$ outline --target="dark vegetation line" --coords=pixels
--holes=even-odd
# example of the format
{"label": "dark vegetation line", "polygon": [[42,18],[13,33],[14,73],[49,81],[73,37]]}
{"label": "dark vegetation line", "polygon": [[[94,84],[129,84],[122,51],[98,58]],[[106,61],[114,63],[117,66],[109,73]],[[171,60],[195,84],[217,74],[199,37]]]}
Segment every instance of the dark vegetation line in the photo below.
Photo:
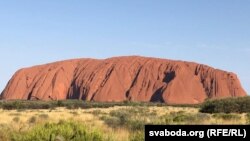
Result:
{"label": "dark vegetation line", "polygon": [[249,113],[250,111],[250,96],[246,97],[234,98],[229,98],[218,100],[209,100],[199,105],[169,105],[165,103],[140,102],[132,102],[128,101],[122,102],[92,102],[80,100],[75,100],[53,101],[40,101],[18,100],[11,100],[7,101],[3,100],[0,101],[0,108],[7,110],[24,109],[51,109],[59,107],[64,107],[70,109],[76,109],[80,108],[84,109],[93,108],[107,108],[117,106],[142,106],[146,107],[151,106],[156,106],[161,107],[166,106],[187,107],[193,107],[200,108],[200,112],[205,113]]}
{"label": "dark vegetation line", "polygon": [[32,100],[34,101],[28,100],[11,100],[5,101],[7,100],[1,100],[0,103],[0,108],[7,110],[24,109],[51,109],[59,107],[64,107],[70,109],[76,109],[81,108],[85,109],[94,108],[107,108],[117,106],[146,106],[144,107],[152,106],[156,106],[160,107],[165,106],[169,106],[188,107],[198,107],[201,105],[169,105],[165,103],[161,103],[143,102],[132,102],[128,101],[120,102],[92,102],[80,100],[72,100],[52,101],[46,101]]}
{"label": "dark vegetation line", "polygon": [[218,100],[209,100],[205,102],[205,103],[201,105],[200,112],[207,113],[250,113],[250,96],[246,96],[248,97],[229,98]]}

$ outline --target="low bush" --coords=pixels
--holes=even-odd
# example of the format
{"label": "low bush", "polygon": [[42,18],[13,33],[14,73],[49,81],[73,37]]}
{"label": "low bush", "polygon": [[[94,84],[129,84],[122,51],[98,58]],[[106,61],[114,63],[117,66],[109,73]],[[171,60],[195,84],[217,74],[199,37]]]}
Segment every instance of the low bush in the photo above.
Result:
{"label": "low bush", "polygon": [[102,116],[99,118],[105,122],[105,124],[106,124],[110,127],[115,128],[119,128],[121,124],[120,120],[116,117],[112,117],[108,116],[104,115],[106,116]]}
{"label": "low bush", "polygon": [[78,116],[80,114],[76,111],[71,111],[70,114],[72,114],[74,116]]}
{"label": "low bush", "polygon": [[139,119],[135,120],[130,120],[127,125],[130,130],[135,131],[140,131],[144,130],[144,128],[147,123],[146,121]]}
{"label": "low bush", "polygon": [[28,119],[28,123],[32,124],[36,123],[37,119],[37,117],[35,116],[33,116]]}
{"label": "low bush", "polygon": [[149,108],[139,107],[135,106],[134,108],[124,108],[117,110],[112,111],[108,114],[110,115],[105,115],[100,118],[102,120],[110,127],[114,128],[118,128],[123,127],[133,131],[139,131],[144,129],[144,125],[147,124],[151,123],[152,122],[145,120],[148,119],[150,117],[157,119],[157,115],[152,116],[151,112],[147,109]]}
{"label": "low bush", "polygon": [[145,139],[144,138],[145,136],[143,131],[138,131],[136,132],[131,134],[129,138],[130,141],[144,141]]}
{"label": "low bush", "polygon": [[167,114],[161,117],[162,118],[163,118],[165,122],[164,124],[198,124],[210,119],[210,116],[206,114],[200,113],[194,114],[179,112],[175,112],[173,113]]}
{"label": "low bush", "polygon": [[178,114],[180,115],[176,115],[173,119],[173,122],[178,123],[182,123],[191,121],[195,121],[196,117],[192,115],[184,114]]}
{"label": "low bush", "polygon": [[213,114],[213,118],[227,120],[240,120],[241,118],[241,116],[236,114],[231,114],[219,113],[215,113],[217,114]]}
{"label": "low bush", "polygon": [[49,118],[49,115],[47,114],[40,114],[39,117],[40,119],[44,119],[44,120]]}
{"label": "low bush", "polygon": [[201,107],[200,112],[207,113],[243,113],[250,112],[250,97],[241,97],[239,98],[231,98],[216,100],[209,100],[204,103]]}
{"label": "low bush", "polygon": [[38,125],[32,128],[31,130],[23,132],[18,132],[12,133],[11,138],[12,141],[56,141],[54,140],[61,141],[107,141],[109,140],[105,138],[103,133],[97,130],[92,129],[88,129],[86,125],[81,124],[83,123],[62,121],[63,122],[55,123],[47,123],[42,125]]}
{"label": "low bush", "polygon": [[93,115],[98,116],[103,113],[102,112],[101,110],[94,110],[92,113]]}
{"label": "low bush", "polygon": [[15,117],[11,120],[17,123],[20,121],[20,117]]}

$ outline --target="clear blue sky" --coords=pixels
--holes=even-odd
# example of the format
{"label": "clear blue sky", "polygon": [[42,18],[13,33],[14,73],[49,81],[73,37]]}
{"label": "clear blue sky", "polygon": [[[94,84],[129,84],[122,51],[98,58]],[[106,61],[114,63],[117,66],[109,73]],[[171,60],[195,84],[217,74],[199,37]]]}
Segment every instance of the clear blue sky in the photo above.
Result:
{"label": "clear blue sky", "polygon": [[245,89],[250,93],[250,0],[87,0],[0,0],[0,91],[2,90],[14,72],[19,68],[61,60],[72,58],[83,58],[87,57],[98,58],[103,58],[122,55],[139,55],[191,61],[206,64],[221,69],[231,71],[237,73]]}

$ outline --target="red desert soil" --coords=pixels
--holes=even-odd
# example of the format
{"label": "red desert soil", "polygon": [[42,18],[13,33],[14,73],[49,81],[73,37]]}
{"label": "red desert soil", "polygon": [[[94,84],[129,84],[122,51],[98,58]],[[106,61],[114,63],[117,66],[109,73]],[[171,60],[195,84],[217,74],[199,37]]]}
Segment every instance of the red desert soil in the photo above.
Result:
{"label": "red desert soil", "polygon": [[132,101],[159,102],[164,102],[170,104],[194,104],[203,102],[206,98],[218,98],[231,97],[246,96],[246,93],[243,89],[236,75],[232,73],[212,68],[208,66],[189,62],[168,60],[166,59],[151,58],[135,56],[131,56],[129,57],[116,57],[103,60],[91,59],[79,59],[63,61],[42,65],[22,69],[16,72],[2,93],[2,99],[10,100],[14,99],[37,100],[54,100],[75,99],[79,99],[91,101],[106,102],[116,101],[116,102],[128,100]]}

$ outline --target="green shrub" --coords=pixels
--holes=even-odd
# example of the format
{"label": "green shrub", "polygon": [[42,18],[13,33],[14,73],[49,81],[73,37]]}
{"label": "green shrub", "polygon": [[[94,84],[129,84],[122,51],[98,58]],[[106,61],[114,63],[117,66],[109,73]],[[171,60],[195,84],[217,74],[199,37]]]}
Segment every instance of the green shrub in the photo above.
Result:
{"label": "green shrub", "polygon": [[35,116],[33,116],[28,119],[28,123],[32,124],[36,123],[37,119]]}
{"label": "green shrub", "polygon": [[126,124],[128,122],[130,115],[127,111],[120,110],[118,111],[114,111],[110,112],[110,115],[113,117],[117,118],[119,122],[118,121],[118,126],[122,126]]}
{"label": "green shrub", "polygon": [[38,125],[28,131],[19,133],[20,132],[12,133],[12,137],[11,140],[14,141],[106,141],[108,140],[104,138],[104,134],[97,130],[89,129],[84,125],[80,123],[76,122],[69,122],[63,121],[59,123],[47,123],[43,125]]}
{"label": "green shrub", "polygon": [[173,118],[173,122],[178,123],[190,121],[191,117],[192,119],[193,117],[187,115],[181,114],[179,115],[178,115]]}
{"label": "green shrub", "polygon": [[44,119],[44,120],[49,118],[49,115],[47,114],[40,114],[39,117],[40,119]]}
{"label": "green shrub", "polygon": [[201,107],[200,112],[207,113],[241,113],[250,112],[250,97],[241,97],[239,98],[230,98],[218,100],[209,100],[204,103]]}
{"label": "green shrub", "polygon": [[2,108],[7,110],[20,109],[21,107],[21,102],[19,101],[10,101],[12,102],[8,102],[2,103]]}
{"label": "green shrub", "polygon": [[180,114],[182,113],[178,113],[174,115],[173,118],[173,123],[181,123],[188,124],[199,123],[199,122],[203,120],[199,118],[198,117],[197,115],[199,114],[190,114],[186,113]]}
{"label": "green shrub", "polygon": [[221,119],[226,120],[238,120],[242,117],[240,116],[235,114],[231,114],[219,113],[215,113],[217,114],[213,114],[213,118]]}
{"label": "green shrub", "polygon": [[168,115],[166,115],[161,118],[163,118],[165,123],[163,124],[172,124],[173,122],[173,117]]}
{"label": "green shrub", "polygon": [[104,116],[103,115],[100,119],[104,121],[106,125],[107,124],[109,127],[116,128],[117,128],[121,126],[120,121],[117,117]]}
{"label": "green shrub", "polygon": [[138,131],[136,132],[131,134],[129,138],[130,141],[144,141],[144,138],[145,136],[143,131]]}
{"label": "green shrub", "polygon": [[64,102],[60,100],[61,101],[57,101],[57,106],[59,107],[63,107],[64,106]]}
{"label": "green shrub", "polygon": [[12,120],[17,123],[20,121],[20,117],[14,117]]}
{"label": "green shrub", "polygon": [[75,116],[78,116],[80,114],[76,111],[72,111],[69,113]]}
{"label": "green shrub", "polygon": [[137,107],[133,109],[131,108],[126,108],[113,111],[111,111],[109,115],[102,116],[100,119],[104,121],[109,127],[116,128],[124,127],[128,129],[133,131],[142,130],[144,129],[144,125],[146,124],[144,117],[144,115],[139,112],[139,109],[142,109]]}
{"label": "green shrub", "polygon": [[138,120],[130,120],[127,125],[128,126],[130,130],[135,131],[139,131],[144,130],[144,125],[145,127],[146,122],[140,119]]}
{"label": "green shrub", "polygon": [[182,112],[172,112],[174,113],[167,114],[160,117],[162,119],[163,119],[161,124],[198,124],[210,119],[210,116],[206,114],[202,113],[193,114]]}

